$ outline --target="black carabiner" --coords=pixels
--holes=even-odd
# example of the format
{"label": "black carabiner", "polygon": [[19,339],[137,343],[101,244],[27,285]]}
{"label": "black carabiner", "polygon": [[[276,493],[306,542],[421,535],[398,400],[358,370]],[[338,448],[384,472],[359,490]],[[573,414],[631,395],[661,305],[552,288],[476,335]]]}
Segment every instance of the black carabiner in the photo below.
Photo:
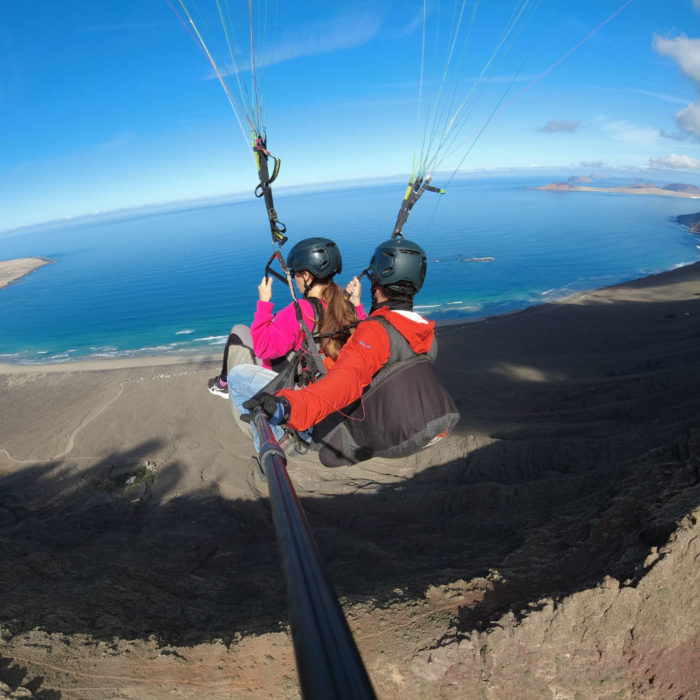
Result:
{"label": "black carabiner", "polygon": [[279,273],[271,268],[272,263],[276,259],[277,255],[276,253],[273,253],[271,257],[268,261],[265,267],[265,279],[268,279],[270,275],[276,278],[283,283],[287,285],[287,279]]}

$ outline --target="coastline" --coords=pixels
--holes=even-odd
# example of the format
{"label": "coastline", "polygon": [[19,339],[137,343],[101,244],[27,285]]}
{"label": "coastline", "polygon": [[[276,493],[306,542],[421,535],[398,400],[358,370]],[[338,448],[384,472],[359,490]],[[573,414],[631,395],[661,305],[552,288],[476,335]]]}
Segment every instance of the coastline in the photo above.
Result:
{"label": "coastline", "polygon": [[0,290],[17,282],[41,267],[48,264],[53,264],[55,261],[46,258],[38,257],[29,257],[0,261]]}
{"label": "coastline", "polygon": [[[0,362],[0,375],[34,375],[48,373],[96,372],[118,370],[131,370],[144,368],[201,365],[220,362],[221,356],[221,349],[210,352],[200,352],[182,351],[159,355],[128,356],[109,358],[97,358],[93,357],[56,363],[35,363],[27,364]],[[466,326],[471,326],[525,313],[532,313],[535,309],[582,303],[595,297],[608,293],[615,295],[615,290],[623,289],[631,285],[638,289],[645,288],[653,289],[661,281],[668,279],[681,281],[687,279],[695,280],[700,286],[700,261],[690,264],[605,287],[579,291],[557,299],[532,304],[526,307],[478,318],[455,318],[435,320],[435,329],[456,329]]]}
{"label": "coastline", "polygon": [[0,362],[0,374],[16,375],[21,374],[55,373],[68,372],[89,372],[136,369],[141,368],[163,366],[194,365],[221,361],[221,352],[217,351],[216,353],[172,353],[165,355],[128,356],[112,358],[93,358],[57,363],[47,363],[17,364]]}
{"label": "coastline", "polygon": [[676,219],[680,225],[687,227],[690,232],[696,234],[700,234],[700,213],[691,214],[679,215],[676,218]]}
{"label": "coastline", "polygon": [[[548,179],[506,180],[527,207],[518,227],[497,227],[493,209],[502,195],[489,181],[479,188],[465,187],[464,196],[488,204],[473,232],[463,241],[460,229],[450,227],[434,240],[433,273],[418,302],[427,307],[417,310],[443,326],[465,323],[520,310],[571,294],[671,268],[675,264],[698,260],[697,239],[678,233],[671,220],[681,211],[696,211],[696,204],[670,199],[599,198],[595,228],[589,231],[584,224],[590,198],[545,197],[539,192],[525,192],[527,185],[543,185]],[[255,264],[240,260],[241,284],[222,273],[226,266],[240,264],[235,256],[215,271],[206,267],[204,258],[191,265],[183,255],[182,284],[162,256],[149,262],[149,275],[136,275],[137,283],[122,285],[121,280],[130,280],[131,253],[123,257],[124,270],[101,272],[102,259],[90,257],[99,247],[88,246],[80,255],[62,256],[43,244],[39,247],[7,249],[5,258],[36,254],[55,258],[61,265],[30,276],[1,299],[4,304],[3,321],[6,317],[0,363],[25,366],[85,362],[135,357],[137,364],[162,355],[174,355],[171,361],[186,362],[196,353],[219,355],[232,322],[250,323],[252,307],[245,297],[253,298]],[[577,247],[570,263],[560,264],[560,257],[542,237],[542,208],[558,207],[571,223],[570,236],[552,235],[553,249]],[[200,254],[225,258],[231,247],[227,236],[217,234]],[[124,235],[142,225],[147,232],[156,224],[152,221],[121,223],[109,235]],[[495,264],[457,265],[471,255],[497,258]],[[630,213],[646,209],[664,216],[640,216],[640,228],[628,225]],[[614,263],[600,266],[598,240]],[[657,235],[657,221],[672,238]],[[530,263],[510,269],[510,259]],[[93,239],[92,227],[79,234]],[[195,223],[200,213],[186,215]]]}

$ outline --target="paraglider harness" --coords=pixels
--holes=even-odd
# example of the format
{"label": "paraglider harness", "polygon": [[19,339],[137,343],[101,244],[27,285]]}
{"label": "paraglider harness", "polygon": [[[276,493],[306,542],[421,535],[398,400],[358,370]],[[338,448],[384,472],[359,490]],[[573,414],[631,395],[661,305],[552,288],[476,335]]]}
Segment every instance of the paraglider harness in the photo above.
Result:
{"label": "paraglider harness", "polygon": [[[319,459],[326,466],[338,466],[357,463],[375,456],[398,457],[412,454],[445,435],[458,422],[459,414],[453,401],[435,373],[433,363],[437,350],[437,341],[433,340],[429,353],[415,354],[406,339],[384,318],[372,318],[383,326],[389,336],[391,350],[389,360],[377,373],[361,397],[342,411],[330,415],[313,429],[311,448],[319,451]],[[326,374],[318,342],[324,337],[350,332],[352,326],[321,335],[314,335],[304,320],[293,286],[291,273],[281,253],[281,246],[287,241],[286,228],[278,219],[270,186],[279,173],[280,161],[267,151],[265,139],[259,137],[253,141],[260,182],[254,193],[265,200],[273,243],[273,253],[265,267],[266,278],[270,275],[287,284],[294,303],[297,320],[303,332],[303,339],[300,348],[273,362],[272,369],[278,373],[258,394],[273,394],[283,388],[308,385]],[[431,179],[431,175],[410,180],[391,238],[402,236],[403,227],[414,205],[426,190],[444,194],[442,189],[430,185]],[[318,298],[307,298],[314,308],[314,331],[320,327],[325,310]],[[276,260],[280,265],[283,275],[271,268]],[[295,436],[298,447],[302,447],[297,432],[284,428]],[[273,172],[269,175],[268,158],[274,159]],[[394,411],[395,406],[406,407],[405,411]]]}
{"label": "paraglider harness", "polygon": [[[408,456],[441,439],[455,426],[460,417],[456,405],[434,370],[433,363],[437,353],[437,341],[434,337],[429,352],[420,354],[415,352],[406,339],[385,317],[370,317],[362,322],[373,321],[380,323],[389,337],[390,355],[386,363],[372,378],[361,397],[342,410],[332,413],[313,428],[311,447],[319,452],[319,459],[324,466],[333,467],[354,464],[376,456],[394,458]],[[431,185],[431,175],[410,179],[391,237],[402,238],[402,230],[414,205],[425,191],[444,194],[445,190]],[[359,277],[369,274],[368,268]]]}
{"label": "paraglider harness", "polygon": [[392,458],[408,456],[444,437],[459,420],[459,414],[454,402],[438,377],[433,366],[437,351],[437,340],[434,338],[428,353],[416,353],[401,333],[383,316],[372,316],[359,323],[379,322],[388,334],[390,343],[390,355],[386,363],[374,376],[362,396],[341,411],[336,411],[317,424],[313,429],[311,448],[319,451],[319,459],[324,466],[333,467],[354,464],[376,456]]}
{"label": "paraglider harness", "polygon": [[[265,278],[272,276],[288,286],[294,305],[296,318],[303,334],[302,345],[296,350],[290,351],[287,355],[272,362],[272,369],[279,374],[259,392],[273,393],[280,389],[295,386],[305,386],[319,379],[326,374],[326,369],[322,356],[320,342],[323,338],[342,336],[348,337],[358,322],[346,325],[339,329],[322,334],[311,332],[320,328],[324,314],[324,307],[320,299],[313,297],[304,297],[314,308],[314,327],[310,330],[304,319],[301,308],[294,289],[291,273],[281,252],[281,246],[287,242],[286,227],[278,218],[274,205],[271,186],[280,171],[280,159],[274,156],[267,150],[266,139],[260,136],[253,137],[253,146],[260,182],[255,190],[255,196],[264,199],[271,231],[273,246],[273,252],[265,267]],[[272,266],[277,261],[283,273],[274,270]],[[270,175],[268,164],[269,159],[273,160],[272,174]]]}
{"label": "paraglider harness", "polygon": [[[261,390],[263,392],[272,393],[280,389],[295,386],[306,386],[319,378],[310,365],[308,356],[302,340],[302,345],[297,349],[293,349],[283,356],[270,361],[271,369],[278,373],[276,377]],[[314,312],[314,324],[311,330],[311,335],[313,346],[321,358],[319,346],[316,341],[319,336],[312,334],[321,324],[325,312],[322,302],[317,298],[307,298],[306,300],[312,305]],[[302,319],[301,323],[308,329],[306,322]]]}
{"label": "paraglider harness", "polygon": [[[299,350],[293,352],[294,358],[288,356],[283,358],[286,364],[272,383],[291,380],[291,384],[280,384],[276,388],[293,385],[298,381],[305,385],[325,375],[326,371],[319,349],[310,330],[303,317],[300,305],[295,293],[291,273],[286,264],[280,248],[287,242],[286,226],[279,221],[274,205],[271,185],[277,177],[280,167],[280,159],[272,156],[267,149],[266,137],[253,135],[253,148],[260,182],[255,190],[255,197],[264,198],[272,237],[273,252],[265,267],[265,277],[273,276],[287,285],[291,294],[297,320],[303,335],[302,344]],[[307,299],[313,304],[315,311],[315,326],[319,326],[323,311],[322,303]],[[275,261],[279,262],[283,275],[271,268]],[[273,160],[272,174],[270,175],[268,164],[269,157]],[[271,388],[265,387],[265,391],[271,391]]]}
{"label": "paraglider harness", "polygon": [[[266,136],[253,133],[253,150],[260,181],[255,190],[255,196],[264,199],[272,238],[273,252],[265,267],[265,279],[271,275],[287,285],[294,304],[296,317],[303,334],[302,346],[273,364],[273,369],[280,374],[262,390],[268,393],[290,386],[305,386],[325,375],[326,371],[318,343],[322,338],[350,332],[352,325],[323,335],[314,335],[304,320],[299,302],[295,293],[291,274],[281,252],[281,247],[287,242],[286,225],[280,222],[275,208],[271,186],[279,174],[281,161],[267,150]],[[403,227],[414,205],[426,190],[443,194],[445,190],[431,185],[431,174],[424,177],[410,178],[391,238],[401,236]],[[319,300],[307,298],[315,308],[315,328],[319,328],[323,315],[323,307]],[[282,274],[271,268],[275,261],[279,264]],[[273,161],[272,172],[270,175],[269,158]],[[358,278],[367,274],[365,269]]]}
{"label": "paraglider harness", "polygon": [[431,185],[432,175],[427,175],[423,177],[410,178],[406,192],[399,211],[392,235],[392,239],[401,236],[403,228],[412,209],[415,204],[425,191],[435,192],[441,194],[445,194],[445,190]]}

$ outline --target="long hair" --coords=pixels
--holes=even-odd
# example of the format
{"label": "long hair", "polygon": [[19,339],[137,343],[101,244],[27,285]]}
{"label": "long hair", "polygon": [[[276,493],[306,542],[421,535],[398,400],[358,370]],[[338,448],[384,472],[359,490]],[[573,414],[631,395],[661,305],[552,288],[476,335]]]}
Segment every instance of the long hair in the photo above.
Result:
{"label": "long hair", "polygon": [[327,305],[321,322],[317,331],[319,335],[333,334],[329,336],[321,338],[321,349],[326,356],[335,360],[352,333],[357,320],[355,310],[351,303],[345,299],[345,292],[331,279],[319,280],[319,283],[326,285],[320,297]]}

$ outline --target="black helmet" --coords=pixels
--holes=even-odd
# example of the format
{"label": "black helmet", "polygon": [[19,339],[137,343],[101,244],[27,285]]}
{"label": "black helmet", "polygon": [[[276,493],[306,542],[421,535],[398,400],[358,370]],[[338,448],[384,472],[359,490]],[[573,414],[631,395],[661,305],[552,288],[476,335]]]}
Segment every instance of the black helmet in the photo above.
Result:
{"label": "black helmet", "polygon": [[292,274],[307,270],[317,279],[324,279],[340,273],[342,269],[342,258],[337,244],[330,239],[318,237],[304,239],[293,246],[287,257],[287,266]]}
{"label": "black helmet", "polygon": [[369,279],[385,288],[391,292],[407,294],[415,294],[421,289],[427,272],[426,252],[417,244],[401,237],[389,239],[382,243],[376,248],[367,272]]}

